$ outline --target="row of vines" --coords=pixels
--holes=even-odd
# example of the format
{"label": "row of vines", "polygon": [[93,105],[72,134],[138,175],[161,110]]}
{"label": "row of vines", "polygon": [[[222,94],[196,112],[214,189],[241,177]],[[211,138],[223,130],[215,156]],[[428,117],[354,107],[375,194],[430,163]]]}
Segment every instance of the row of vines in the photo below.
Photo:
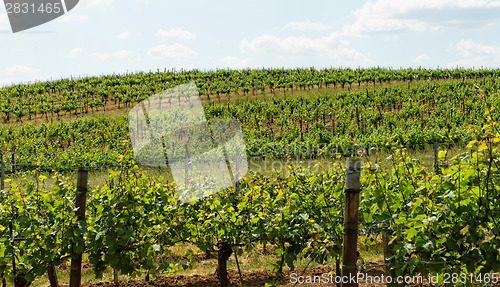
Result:
{"label": "row of vines", "polygon": [[179,72],[173,71],[153,72],[122,75],[105,75],[98,77],[89,77],[77,79],[64,79],[48,82],[14,85],[0,88],[0,115],[4,122],[19,121],[26,119],[84,113],[113,106],[120,107],[128,107],[154,94],[187,82],[196,82],[201,96],[211,102],[220,101],[221,96],[228,97],[235,94],[252,95],[263,93],[275,94],[279,92],[317,88],[342,87],[381,85],[393,81],[403,81],[408,83],[425,80],[461,80],[487,78],[499,78],[500,70],[446,69],[391,69],[383,68],[361,69],[339,68],[319,69],[312,68],[304,69],[294,69],[228,70],[204,71],[195,70]]}
{"label": "row of vines", "polygon": [[[413,149],[419,149],[435,142],[464,145],[472,138],[466,131],[471,124],[480,124],[486,122],[483,113],[487,108],[495,107],[491,114],[495,119],[500,111],[499,93],[500,80],[491,77],[474,80],[454,80],[439,82],[423,82],[412,85],[378,87],[349,92],[327,91],[279,96],[248,100],[239,100],[203,105],[208,119],[220,118],[233,119],[241,124],[247,149],[247,155],[252,158],[310,158],[333,157],[339,154],[347,155],[353,143],[368,150],[400,145]],[[92,168],[106,167],[111,163],[116,163],[120,155],[132,156],[126,115],[109,117],[91,117],[57,120],[39,124],[32,123],[0,126],[0,145],[4,161],[16,165],[19,170],[40,167],[44,170],[51,170],[55,167],[67,166],[72,169],[83,164]],[[164,107],[176,105],[175,99]]]}
{"label": "row of vines", "polygon": [[[18,280],[32,281],[35,277],[43,275],[49,265],[59,266],[65,259],[82,252],[86,253],[97,277],[107,268],[114,268],[123,274],[153,276],[174,273],[180,268],[189,268],[193,250],[188,249],[184,262],[169,257],[171,248],[179,244],[192,244],[203,251],[219,251],[219,274],[224,274],[224,263],[234,252],[251,251],[259,244],[271,244],[277,261],[269,268],[276,273],[276,279],[267,285],[275,285],[280,282],[285,266],[294,269],[296,260],[305,257],[323,263],[338,259],[341,255],[344,173],[343,165],[339,162],[333,169],[316,173],[298,168],[272,175],[254,174],[242,179],[238,191],[234,187],[191,203],[181,203],[175,199],[176,191],[173,184],[165,184],[134,166],[109,171],[109,180],[116,184],[95,187],[89,190],[86,221],[78,221],[74,213],[75,186],[60,174],[54,174],[54,186],[46,186],[47,177],[35,171],[25,173],[25,178],[11,183],[0,195],[0,276],[11,282]],[[365,162],[362,178],[362,191],[360,195],[360,207],[361,229],[390,229],[390,242],[394,245],[393,268],[397,275],[440,273],[482,274],[484,279],[490,271],[500,272],[500,205],[499,150],[500,134],[495,122],[490,119],[485,125],[474,128],[470,133],[472,140],[468,145],[476,151],[458,155],[450,160],[449,164],[439,175],[421,167],[418,160],[406,158],[404,148],[391,153],[392,170],[378,170],[376,162]],[[476,276],[469,286],[485,285],[486,281],[478,282]],[[14,263],[17,267],[16,274],[12,272]]]}

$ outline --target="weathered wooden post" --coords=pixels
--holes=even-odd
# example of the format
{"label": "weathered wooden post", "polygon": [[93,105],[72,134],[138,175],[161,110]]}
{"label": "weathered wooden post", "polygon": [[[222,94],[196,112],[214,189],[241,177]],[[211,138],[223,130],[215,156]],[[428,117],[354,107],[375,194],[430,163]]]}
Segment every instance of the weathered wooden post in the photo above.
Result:
{"label": "weathered wooden post", "polygon": [[189,179],[189,155],[188,144],[186,141],[185,146],[185,160],[184,164],[185,170],[185,187],[186,191],[188,189]]}
{"label": "weathered wooden post", "polygon": [[5,189],[4,185],[5,181],[5,164],[3,160],[2,160],[0,164],[1,164],[0,177],[1,175],[1,181],[0,185],[1,183],[0,189],[3,190]]}
{"label": "weathered wooden post", "polygon": [[15,174],[16,170],[15,165],[16,167],[15,158],[15,145],[11,155],[12,169],[12,174]]}
{"label": "weathered wooden post", "polygon": [[384,258],[385,276],[386,278],[390,277],[391,279],[389,283],[386,279],[386,285],[387,287],[391,287],[395,286],[394,282],[391,281],[396,279],[394,270],[392,269],[393,261],[393,260],[389,258],[392,256],[393,249],[393,244],[389,244],[390,238],[390,230],[387,226],[382,228],[382,238],[383,250]]}
{"label": "weathered wooden post", "polygon": [[358,223],[359,201],[360,184],[361,164],[361,160],[358,158],[348,158],[346,166],[345,193],[344,231],[343,240],[342,280],[342,287],[351,287],[358,286],[357,279],[357,270],[356,266],[357,258],[357,245]]}
{"label": "weathered wooden post", "polygon": [[[76,214],[79,221],[85,221],[86,199],[87,189],[88,171],[88,167],[78,167],[77,186],[75,203],[75,207],[77,208]],[[81,253],[71,258],[70,287],[79,287],[81,283],[81,273],[82,257]]]}
{"label": "weathered wooden post", "polygon": [[438,143],[436,142],[434,142],[434,163],[435,173],[437,174],[441,174],[440,167],[439,169],[439,164],[438,153],[439,155],[438,148]]}
{"label": "weathered wooden post", "polygon": [[[11,247],[15,250],[14,246],[15,244],[15,238],[13,230],[13,224],[12,220],[9,220],[9,232],[11,239]],[[16,257],[14,252],[12,255],[12,270],[15,279],[15,281],[17,277],[16,270]],[[14,285],[17,287],[16,284]]]}
{"label": "weathered wooden post", "polygon": [[[119,277],[118,270],[115,268],[113,268],[113,281],[116,287],[119,283]],[[113,189],[114,187],[114,179],[110,179],[109,186],[110,189]],[[108,168],[108,172],[109,174],[109,170],[113,169],[113,165],[114,164],[110,163]]]}

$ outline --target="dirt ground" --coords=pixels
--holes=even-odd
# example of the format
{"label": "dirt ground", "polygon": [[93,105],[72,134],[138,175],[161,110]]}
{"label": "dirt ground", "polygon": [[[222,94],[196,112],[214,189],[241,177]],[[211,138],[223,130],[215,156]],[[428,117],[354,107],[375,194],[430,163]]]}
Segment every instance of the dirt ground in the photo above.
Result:
{"label": "dirt ground", "polygon": [[[134,287],[139,286],[177,287],[181,286],[190,287],[215,287],[219,286],[217,278],[213,275],[176,275],[165,277],[158,277],[155,281],[133,280],[120,282],[118,286],[130,286]],[[242,272],[244,285],[241,284],[239,274],[235,271],[229,271],[230,279],[230,286],[238,287],[243,286],[248,287],[265,286],[265,283],[273,281],[274,275],[271,271]],[[333,272],[332,273],[335,277],[335,266],[331,265],[309,267],[304,274],[304,279],[309,277],[312,281],[315,275],[322,279],[322,274]],[[303,270],[296,270],[294,275],[289,272],[284,272],[284,279],[279,286],[293,287],[296,279]],[[383,273],[383,267],[374,267],[362,272],[367,276],[371,276],[375,281],[375,277],[382,278]],[[341,286],[334,283],[317,281],[316,283],[305,283],[301,284],[297,283],[296,286],[324,287],[329,286]],[[116,286],[111,282],[103,282],[99,283],[83,285],[87,287],[107,287]],[[367,284],[363,279],[358,285],[365,287],[385,286],[384,282],[377,284],[373,281]],[[431,286],[426,281],[423,283],[405,285],[407,286]],[[500,287],[500,283],[488,285],[493,286]]]}

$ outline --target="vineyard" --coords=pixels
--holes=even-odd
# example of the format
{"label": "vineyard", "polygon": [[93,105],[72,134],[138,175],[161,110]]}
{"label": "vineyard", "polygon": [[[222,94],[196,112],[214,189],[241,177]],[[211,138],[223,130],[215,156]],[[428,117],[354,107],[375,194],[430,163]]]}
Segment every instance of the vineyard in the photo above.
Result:
{"label": "vineyard", "polygon": [[[248,155],[257,158],[316,158],[320,155],[332,156],[348,153],[349,145],[355,143],[366,148],[402,145],[411,149],[419,149],[435,142],[465,145],[471,138],[466,131],[470,124],[484,123],[483,114],[486,108],[496,107],[495,114],[500,108],[498,100],[499,80],[495,71],[442,70],[438,71],[416,70],[294,70],[222,71],[206,73],[188,72],[178,74],[160,73],[60,81],[23,86],[8,87],[0,90],[0,105],[24,111],[32,110],[34,119],[41,113],[43,104],[54,108],[70,102],[73,108],[66,111],[83,116],[99,93],[111,96],[112,106],[103,101],[102,109],[122,107],[119,111],[99,116],[58,118],[59,112],[45,112],[43,118],[50,116],[50,120],[34,123],[24,116],[16,118],[29,123],[12,123],[11,110],[4,110],[5,123],[0,129],[2,156],[16,155],[15,163],[21,168],[30,169],[36,167],[49,171],[62,164],[72,169],[84,164],[93,168],[109,166],[121,155],[131,156],[126,115],[127,108],[159,91],[187,81],[195,81],[204,103],[205,112],[208,118],[223,118],[236,120],[242,124]],[[344,81],[365,85],[357,89],[338,86]],[[79,96],[71,97],[61,96],[68,91]],[[140,89],[143,94],[131,93],[129,89]],[[400,81],[393,84],[384,84],[391,81]],[[109,86],[116,86],[111,92]],[[340,89],[326,88],[336,86]]]}
{"label": "vineyard", "polygon": [[[475,274],[474,278],[457,278],[457,285],[490,285],[497,282],[494,272],[500,272],[500,175],[498,166],[500,134],[496,124],[500,107],[500,70],[352,69],[283,69],[156,72],[75,79],[4,87],[0,89],[0,145],[7,179],[0,195],[0,277],[16,286],[24,286],[83,252],[98,278],[109,268],[129,276],[170,276],[182,269],[193,268],[194,249],[217,254],[217,275],[222,286],[227,286],[227,261],[267,245],[275,260],[268,268],[275,276],[265,286],[275,286],[290,281],[283,275],[287,269],[301,273],[296,263],[303,258],[321,264],[339,263],[342,253],[345,171],[345,157],[356,156],[363,160],[359,206],[359,233],[363,235],[362,246],[374,246],[382,231],[388,232],[391,250],[390,267],[396,276],[439,273],[442,284],[444,273]],[[133,161],[127,119],[127,112],[139,102],[158,92],[188,82],[196,82],[208,120],[223,118],[235,120],[241,124],[249,159],[280,161],[293,158],[311,160],[336,159],[333,168],[316,171],[298,166],[270,173],[249,173],[234,187],[190,203],[182,203],[174,197],[177,192],[174,184],[139,166]],[[79,220],[75,212],[76,185],[66,175],[80,166],[107,171],[107,184],[92,186],[87,192],[85,220]],[[445,165],[432,171],[407,156],[408,150],[425,150],[435,142],[466,148],[467,152],[448,158],[443,150],[439,155]],[[389,155],[390,168],[382,168],[367,155],[383,151]],[[181,260],[172,255],[172,249],[179,245],[189,246]],[[229,286],[239,286],[241,282],[231,282]],[[178,104],[174,98],[168,105]]]}

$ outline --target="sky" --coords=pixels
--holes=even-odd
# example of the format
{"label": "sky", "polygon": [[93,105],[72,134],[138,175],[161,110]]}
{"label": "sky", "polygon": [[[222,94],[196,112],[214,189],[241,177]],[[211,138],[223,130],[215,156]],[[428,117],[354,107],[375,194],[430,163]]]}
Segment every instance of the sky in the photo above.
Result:
{"label": "sky", "polygon": [[500,68],[500,0],[356,0],[342,1],[320,0],[130,0],[81,0],[75,8],[53,21],[22,32],[12,33],[5,7],[0,2],[0,86],[22,83],[113,74],[154,71],[168,69],[197,69],[201,70],[259,68],[281,68],[314,67],[318,69],[333,67],[356,67],[495,68]]}

